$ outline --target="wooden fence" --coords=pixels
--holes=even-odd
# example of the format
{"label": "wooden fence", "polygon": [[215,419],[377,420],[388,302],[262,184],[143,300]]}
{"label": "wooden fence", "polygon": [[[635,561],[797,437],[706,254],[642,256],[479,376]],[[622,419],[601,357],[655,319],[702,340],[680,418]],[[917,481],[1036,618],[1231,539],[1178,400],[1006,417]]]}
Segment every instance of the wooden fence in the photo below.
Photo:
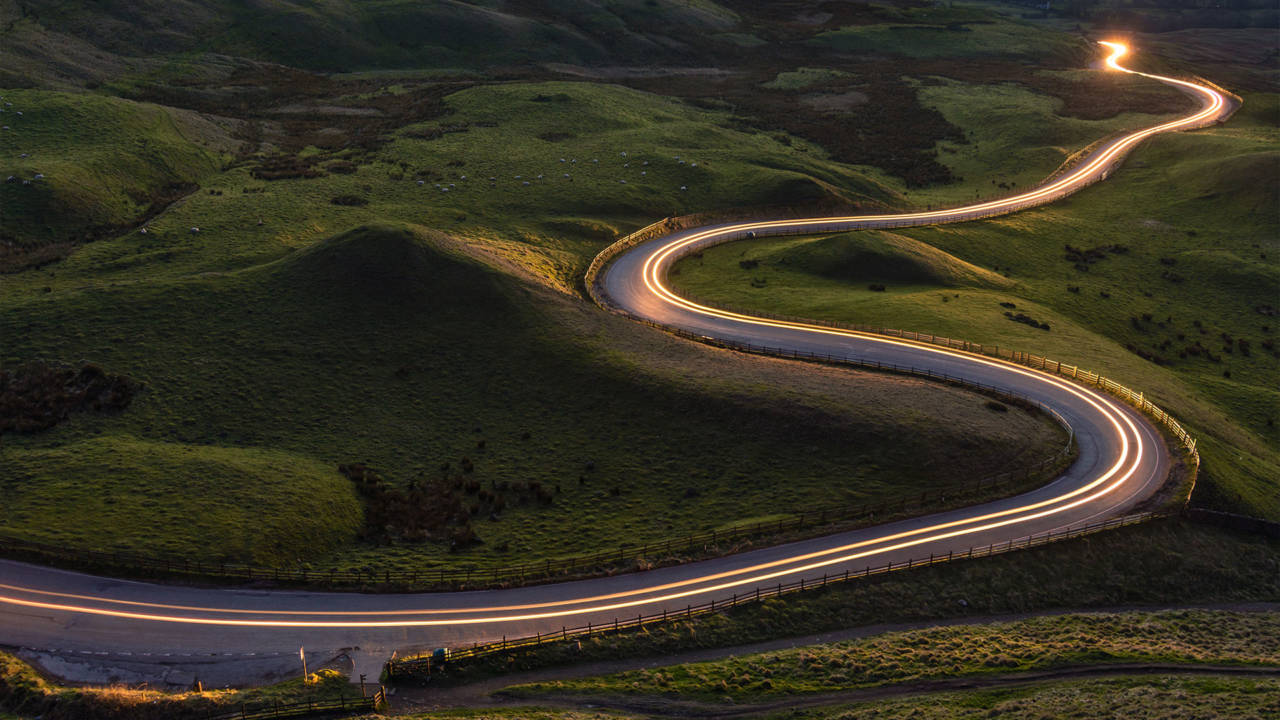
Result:
{"label": "wooden fence", "polygon": [[284,704],[276,703],[251,707],[243,706],[238,710],[208,715],[205,720],[264,720],[278,718],[298,718],[340,714],[373,712],[387,707],[385,688],[380,686],[372,695],[350,698],[341,696],[335,699],[307,700]]}
{"label": "wooden fence", "polygon": [[387,682],[398,683],[422,682],[451,664],[546,645],[638,628],[652,624],[684,619],[727,610],[734,607],[796,592],[819,589],[835,584],[959,560],[987,557],[1136,524],[1167,515],[1152,513],[1141,513],[1071,528],[1067,528],[980,547],[970,547],[967,551],[928,556],[856,570],[852,569],[777,584],[758,586],[750,590],[682,608],[627,617],[616,617],[611,621],[562,628],[556,631],[515,638],[504,637],[497,641],[451,649],[446,660],[441,661],[431,655],[393,659],[386,664],[384,669]]}

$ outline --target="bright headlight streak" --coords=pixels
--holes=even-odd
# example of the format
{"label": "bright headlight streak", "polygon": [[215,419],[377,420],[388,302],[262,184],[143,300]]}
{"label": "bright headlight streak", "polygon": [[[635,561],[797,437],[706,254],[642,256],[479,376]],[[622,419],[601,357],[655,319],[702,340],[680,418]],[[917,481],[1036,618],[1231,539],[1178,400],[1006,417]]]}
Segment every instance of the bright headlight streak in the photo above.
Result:
{"label": "bright headlight streak", "polygon": [[[1030,206],[1078,190],[1141,140],[1155,134],[1199,125],[1220,113],[1226,102],[1218,91],[1181,80],[1132,71],[1118,64],[1128,48],[1118,43],[1101,42],[1113,51],[1104,62],[1113,70],[1144,76],[1197,93],[1209,100],[1199,113],[1127,135],[1113,142],[1083,166],[1051,183],[1018,196],[964,207],[918,213],[742,223],[697,233],[669,246],[647,259],[642,273],[647,288],[664,301],[696,313],[745,323],[848,337],[957,357],[1043,382],[1078,397],[1104,417],[1118,435],[1121,452],[1117,462],[1092,482],[1048,500],[737,569],[630,591],[533,604],[459,609],[450,608],[388,611],[287,611],[232,609],[158,604],[60,593],[0,585],[9,591],[120,605],[219,614],[334,616],[444,615],[468,613],[464,618],[370,621],[245,620],[132,612],[0,596],[0,602],[21,606],[142,620],[210,625],[291,628],[345,628],[408,627],[491,623],[554,618],[623,609],[730,589],[866,558],[874,555],[1016,524],[1064,512],[1109,494],[1129,480],[1140,466],[1144,449],[1137,426],[1112,400],[1080,386],[1003,361],[906,341],[806,324],[764,319],[704,306],[681,298],[665,288],[661,276],[674,254],[694,243],[750,230],[765,232],[843,223],[856,224],[907,220],[962,221],[984,214]],[[590,604],[584,607],[514,615],[477,615]],[[712,585],[701,584],[770,569],[775,570]],[[692,585],[699,587],[658,595],[651,594]],[[606,602],[639,595],[645,596],[623,602]],[[824,560],[795,566],[820,557]]]}

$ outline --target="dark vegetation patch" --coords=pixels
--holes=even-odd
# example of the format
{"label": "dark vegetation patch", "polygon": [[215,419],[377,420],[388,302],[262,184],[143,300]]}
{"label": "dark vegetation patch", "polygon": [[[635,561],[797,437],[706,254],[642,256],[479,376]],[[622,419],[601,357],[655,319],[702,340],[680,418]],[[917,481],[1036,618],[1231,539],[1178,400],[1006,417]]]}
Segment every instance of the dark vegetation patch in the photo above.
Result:
{"label": "dark vegetation patch", "polygon": [[322,169],[316,166],[316,157],[307,158],[290,155],[276,155],[260,159],[256,167],[251,170],[251,174],[254,178],[266,181],[321,177],[324,173]]}
{"label": "dark vegetation patch", "polygon": [[463,122],[461,123],[452,123],[435,126],[421,127],[414,127],[403,132],[404,136],[423,140],[433,140],[438,139],[447,134],[468,132],[470,128],[468,123]]}
{"label": "dark vegetation patch", "polygon": [[[715,76],[644,78],[626,81],[629,86],[650,92],[683,98],[710,109],[733,109],[733,127],[771,133],[781,131],[817,143],[837,161],[877,166],[904,179],[912,187],[952,181],[951,171],[937,161],[933,146],[941,140],[965,143],[964,135],[938,112],[920,105],[915,91],[902,86],[903,67],[883,63],[860,64],[858,78],[836,78],[804,89],[805,93],[843,94],[856,91],[869,99],[852,112],[834,117],[819,109],[798,102],[796,93],[783,91],[761,92],[759,85],[773,78],[779,65],[771,64],[751,71]],[[787,57],[782,63],[805,64],[804,56]]]}
{"label": "dark vegetation patch", "polygon": [[[475,461],[464,455],[456,467],[451,463],[441,464],[438,474],[429,477],[421,474],[403,483],[387,483],[380,472],[360,463],[338,465],[338,470],[354,482],[357,490],[366,501],[365,525],[360,538],[379,545],[428,542],[447,543],[449,550],[455,552],[483,542],[473,524],[482,520],[496,521],[508,507],[525,506],[543,507],[552,505],[560,489],[546,487],[539,481],[482,480]],[[483,452],[485,441],[477,443],[477,452]]]}
{"label": "dark vegetation patch", "polygon": [[343,194],[331,198],[331,204],[342,206],[363,206],[368,204],[368,199],[361,196],[349,194]]}
{"label": "dark vegetation patch", "polygon": [[1050,330],[1050,324],[1038,321],[1023,313],[1014,313],[1010,311],[1005,311],[1004,314],[1010,320],[1028,325],[1034,328],[1041,329],[1046,331]]}
{"label": "dark vegetation patch", "polygon": [[1064,247],[1066,260],[1073,263],[1075,268],[1083,272],[1088,270],[1088,266],[1106,258],[1110,255],[1126,254],[1130,250],[1127,246],[1120,244],[1105,245],[1092,248],[1078,248],[1066,243]]}
{"label": "dark vegetation patch", "polygon": [[1279,18],[1276,5],[1268,0],[1228,0],[1214,3],[1212,6],[1189,2],[1148,2],[1132,3],[1119,0],[1074,0],[1063,4],[1060,13],[1065,17],[1093,22],[1102,27],[1123,28],[1128,31],[1139,31],[1155,33],[1167,32],[1190,28],[1264,28],[1273,31]]}
{"label": "dark vegetation patch", "polygon": [[0,431],[35,432],[48,429],[65,420],[73,412],[118,412],[127,408],[140,385],[126,376],[109,374],[97,365],[86,362],[77,367],[30,360],[12,369],[0,369]]}
{"label": "dark vegetation patch", "polygon": [[325,165],[325,170],[331,173],[338,174],[355,174],[357,171],[357,166],[352,162],[344,160],[338,160]]}

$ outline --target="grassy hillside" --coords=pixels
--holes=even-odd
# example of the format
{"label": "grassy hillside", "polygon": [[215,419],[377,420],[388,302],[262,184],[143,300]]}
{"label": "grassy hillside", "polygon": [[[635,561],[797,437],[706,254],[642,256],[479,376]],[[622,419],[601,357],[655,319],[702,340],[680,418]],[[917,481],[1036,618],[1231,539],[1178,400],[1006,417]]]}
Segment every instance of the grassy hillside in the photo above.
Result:
{"label": "grassy hillside", "polygon": [[[43,435],[6,435],[0,453],[20,473],[9,479],[0,524],[8,532],[82,546],[169,550],[266,562],[420,567],[432,563],[509,564],[676,536],[816,504],[889,498],[1036,462],[1062,446],[1062,432],[1046,419],[990,412],[980,396],[892,378],[809,370],[693,347],[494,271],[459,253],[457,241],[436,232],[405,226],[367,226],[324,239],[276,260],[236,271],[91,284],[70,281],[51,292],[7,294],[0,323],[10,358],[89,358],[146,384],[122,415],[81,415]],[[353,484],[338,473],[338,464],[367,463],[413,501],[353,497]],[[423,508],[426,517],[400,517],[392,529],[360,527],[364,542],[353,541],[354,527],[374,516],[371,507],[405,504]],[[450,554],[454,539],[472,531],[483,544]],[[73,258],[79,261],[102,248],[136,242],[128,238],[93,246]],[[901,406],[933,408],[932,414],[898,412]],[[271,507],[267,529],[253,518]]]}
{"label": "grassy hillside", "polygon": [[[1205,476],[1197,500],[1270,517],[1280,517],[1272,481],[1279,469],[1275,382],[1280,370],[1275,346],[1275,288],[1280,281],[1277,259],[1280,223],[1275,126],[1270,123],[1277,102],[1274,94],[1247,97],[1245,108],[1227,125],[1207,131],[1157,138],[1138,150],[1114,178],[1055,205],[988,222],[901,231],[939,256],[1001,274],[1007,284],[941,282],[937,262],[922,259],[920,250],[895,249],[893,262],[866,258],[858,248],[876,239],[849,238],[760,240],[722,246],[678,266],[677,286],[702,298],[796,315],[923,330],[1027,350],[1093,369],[1141,390],[1186,421],[1202,439]],[[1012,321],[1022,314],[1051,330]],[[885,293],[868,290],[870,281],[890,285]],[[828,257],[817,265],[796,258]],[[857,273],[831,271],[845,266],[857,268]],[[914,268],[907,275],[893,270],[899,266]]]}
{"label": "grassy hillside", "polygon": [[707,662],[661,667],[602,676],[515,686],[503,691],[523,698],[565,693],[603,695],[662,696],[730,703],[872,687],[903,682],[1112,663],[1176,663],[1278,665],[1280,658],[1270,640],[1280,629],[1280,613],[1240,613],[1205,611],[1171,611],[1167,612],[1053,616],[991,625],[953,626],[884,634],[840,643],[802,647]]}
{"label": "grassy hillside", "polygon": [[[272,259],[338,231],[373,221],[399,220],[432,226],[477,241],[548,282],[571,289],[589,258],[624,228],[704,208],[822,202],[879,204],[893,201],[895,194],[852,168],[832,162],[809,144],[729,127],[727,113],[695,109],[670,99],[611,85],[562,82],[481,86],[447,96],[445,118],[403,128],[376,152],[312,149],[282,163],[303,176],[264,181],[278,156],[247,160],[204,183],[201,191],[150,223],[148,236],[128,235],[84,249],[57,268],[60,281],[75,283],[223,270]],[[14,279],[15,287],[48,284],[47,278],[34,274]]]}
{"label": "grassy hillside", "polygon": [[913,285],[968,286],[995,288],[1008,288],[1013,282],[997,273],[965,262],[926,244],[905,236],[888,232],[870,231],[827,236],[816,241],[802,240],[775,251],[767,262],[802,272],[848,282],[881,281]]}
{"label": "grassy hillside", "polygon": [[113,234],[147,214],[154,213],[219,171],[232,144],[222,128],[193,114],[119,99],[28,90],[0,91],[4,113],[0,113],[0,179],[13,178],[0,185],[0,273],[59,256],[38,250],[42,246],[67,246],[81,240]]}
{"label": "grassy hillside", "polygon": [[229,447],[135,438],[127,435],[112,434],[60,445],[4,452],[7,471],[2,484],[7,500],[0,512],[0,525],[8,533],[48,543],[99,549],[130,548],[170,557],[232,557],[263,564],[334,551],[353,543],[364,515],[354,487],[327,463],[297,454],[259,448]]}

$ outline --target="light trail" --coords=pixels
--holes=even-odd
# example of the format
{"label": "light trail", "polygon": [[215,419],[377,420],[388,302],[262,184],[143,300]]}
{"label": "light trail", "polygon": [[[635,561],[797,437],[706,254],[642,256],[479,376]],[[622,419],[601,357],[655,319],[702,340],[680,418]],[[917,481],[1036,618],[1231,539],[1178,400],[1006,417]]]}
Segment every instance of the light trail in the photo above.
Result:
{"label": "light trail", "polygon": [[[1104,62],[1109,69],[1139,75],[1181,88],[1205,100],[1200,112],[1125,135],[1095,151],[1083,165],[1036,189],[1011,197],[956,208],[912,213],[738,223],[694,233],[656,246],[646,258],[640,273],[646,290],[667,305],[685,312],[746,326],[844,338],[943,357],[1039,383],[1061,397],[1075,398],[1115,439],[1118,449],[1115,461],[1100,474],[1077,487],[1047,499],[729,570],[628,590],[522,604],[385,610],[288,610],[214,607],[120,599],[0,584],[0,604],[134,620],[201,625],[273,628],[382,628],[477,625],[561,618],[666,603],[698,595],[744,587],[908,548],[964,537],[1060,515],[1114,494],[1129,483],[1152,450],[1132,419],[1113,398],[1082,386],[1007,362],[925,344],[798,322],[778,321],[719,309],[680,298],[664,284],[666,272],[677,259],[697,247],[728,241],[746,233],[777,234],[820,226],[845,225],[845,229],[869,227],[876,223],[957,222],[1047,203],[1104,178],[1110,167],[1134,146],[1151,135],[1201,126],[1223,116],[1229,104],[1217,90],[1190,82],[1133,71],[1118,64],[1128,49],[1120,43],[1102,42],[1113,51]],[[36,600],[21,595],[55,598],[59,601]],[[351,619],[293,619],[335,617]]]}

